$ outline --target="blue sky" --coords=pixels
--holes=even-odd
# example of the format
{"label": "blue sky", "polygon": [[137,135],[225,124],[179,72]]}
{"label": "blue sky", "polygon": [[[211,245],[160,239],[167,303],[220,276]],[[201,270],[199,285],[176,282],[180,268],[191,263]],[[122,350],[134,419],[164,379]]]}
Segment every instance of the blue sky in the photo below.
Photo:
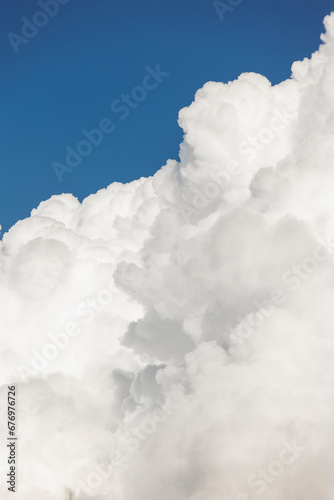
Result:
{"label": "blue sky", "polygon": [[[115,181],[127,182],[140,177],[152,175],[170,158],[177,158],[182,132],[176,123],[179,109],[190,104],[197,89],[210,80],[228,82],[243,72],[254,71],[263,74],[274,84],[289,77],[292,61],[310,56],[318,47],[323,17],[333,9],[333,2],[328,0],[282,0],[276,2],[265,0],[244,0],[230,12],[226,12],[222,23],[210,0],[171,0],[167,2],[148,0],[69,0],[66,5],[59,5],[59,10],[53,18],[34,15],[42,9],[36,0],[4,0],[0,19],[1,109],[1,143],[0,222],[4,232],[18,220],[29,216],[31,210],[51,195],[69,191],[81,199]],[[91,147],[91,151],[72,172],[65,172],[60,183],[52,167],[53,162],[65,163],[66,147],[75,148],[84,138],[82,131],[96,128],[105,117],[112,121],[100,144]],[[137,89],[138,102],[124,114],[110,110],[110,105],[124,94],[131,94],[134,88],[141,85],[149,67],[155,69],[159,63],[162,72],[170,74],[145,96]],[[10,42],[7,36],[10,32],[22,36],[23,17],[41,24],[47,21],[26,43],[16,37]],[[152,88],[155,81],[146,79]]]}

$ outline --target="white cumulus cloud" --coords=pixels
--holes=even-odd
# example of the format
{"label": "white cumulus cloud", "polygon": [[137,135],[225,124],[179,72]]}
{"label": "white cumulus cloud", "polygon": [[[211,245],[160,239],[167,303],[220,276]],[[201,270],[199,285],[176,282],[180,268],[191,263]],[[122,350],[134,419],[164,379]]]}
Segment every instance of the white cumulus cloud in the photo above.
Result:
{"label": "white cumulus cloud", "polygon": [[[154,176],[125,184],[115,183],[80,202],[71,194],[55,195],[10,229],[1,240],[0,279],[1,364],[2,442],[6,441],[6,386],[17,385],[18,493],[19,500],[172,500],[249,500],[261,495],[267,500],[331,500],[334,490],[332,467],[334,459],[334,313],[333,303],[334,259],[334,14],[326,17],[321,47],[309,59],[293,63],[291,79],[274,86],[263,76],[249,72],[228,83],[207,82],[197,93],[193,103],[179,112],[179,123],[185,134],[180,149],[180,162],[169,160]],[[6,449],[0,462],[0,473],[7,474]],[[5,483],[1,482],[1,498],[11,498]]]}

